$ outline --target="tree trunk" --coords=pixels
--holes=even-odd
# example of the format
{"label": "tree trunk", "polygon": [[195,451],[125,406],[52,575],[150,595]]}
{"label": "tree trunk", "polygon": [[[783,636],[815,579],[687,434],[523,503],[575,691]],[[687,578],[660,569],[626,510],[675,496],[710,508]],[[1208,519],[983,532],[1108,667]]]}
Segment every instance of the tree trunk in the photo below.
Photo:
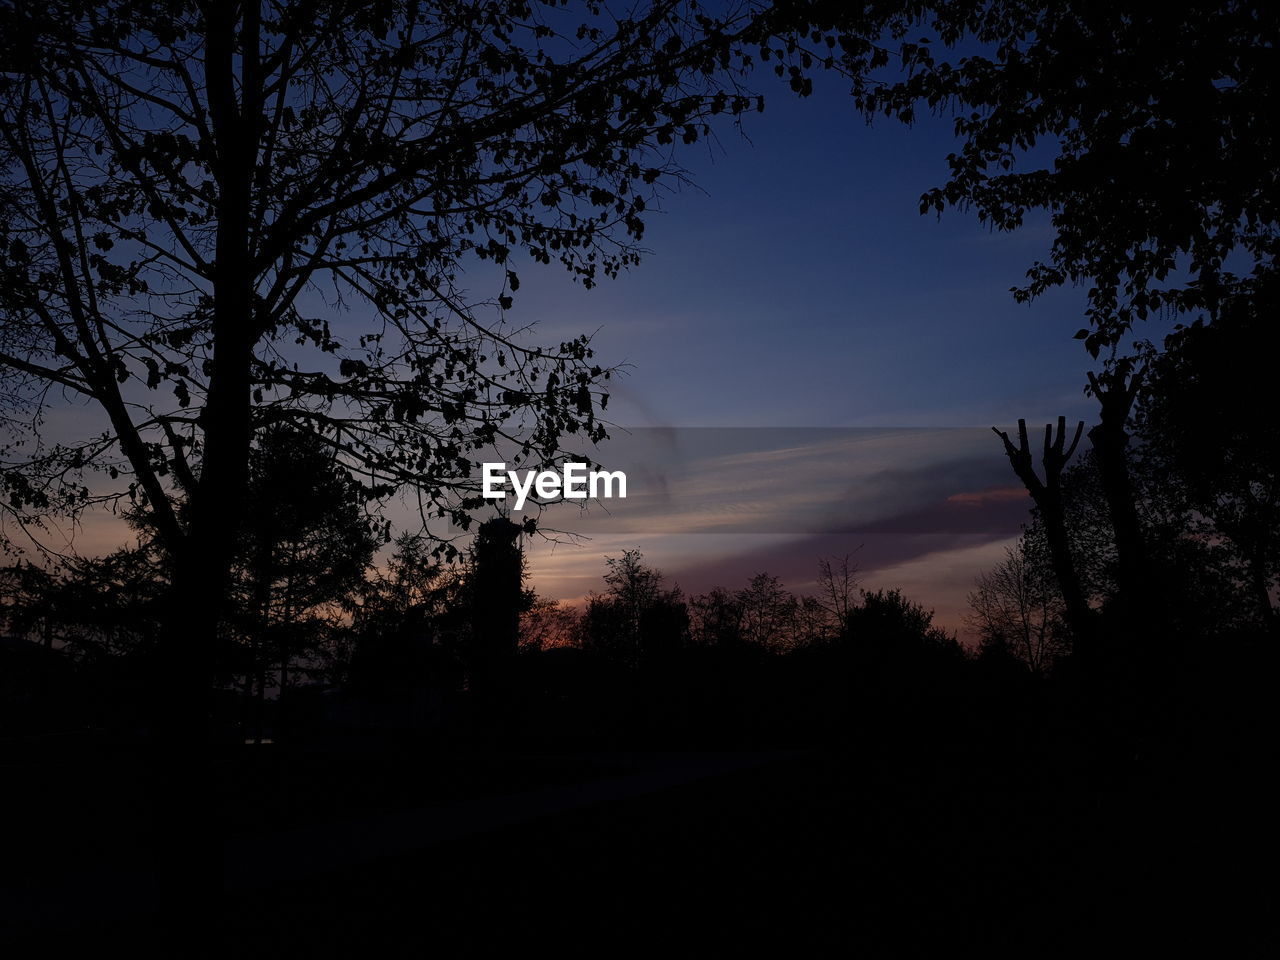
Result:
{"label": "tree trunk", "polygon": [[1123,425],[1105,420],[1088,432],[1098,459],[1100,477],[1114,533],[1117,555],[1117,587],[1121,598],[1128,609],[1137,615],[1147,606],[1148,576],[1145,545],[1128,466],[1128,449],[1129,437]]}
{"label": "tree trunk", "polygon": [[1268,580],[1266,562],[1268,550],[1266,540],[1260,537],[1248,552],[1248,565],[1250,586],[1258,606],[1264,629],[1270,633],[1280,633],[1280,621],[1271,598]]}
{"label": "tree trunk", "polygon": [[1052,566],[1063,597],[1067,624],[1073,635],[1075,651],[1082,661],[1091,661],[1093,657],[1092,640],[1093,619],[1071,553],[1065,517],[1065,510],[1059,490],[1041,490],[1035,500],[1044,522]]}
{"label": "tree trunk", "polygon": [[1088,432],[1098,461],[1100,479],[1114,534],[1117,558],[1117,594],[1112,621],[1117,641],[1125,654],[1126,668],[1133,682],[1159,686],[1158,673],[1172,664],[1168,650],[1156,650],[1156,644],[1169,638],[1163,623],[1162,611],[1154,601],[1150,568],[1128,464],[1129,435],[1126,428],[1130,414],[1145,377],[1145,368],[1134,371],[1134,360],[1118,361],[1114,367],[1102,375],[1088,374],[1090,385],[1100,404],[1100,421]]}
{"label": "tree trunk", "polygon": [[[166,874],[162,908],[166,927],[186,934],[200,928],[221,891],[221,841],[210,760],[210,722],[218,663],[219,630],[247,483],[251,432],[251,359],[254,342],[254,269],[250,248],[250,188],[256,153],[258,114],[256,100],[257,4],[245,4],[242,22],[236,4],[214,4],[206,8],[205,74],[218,197],[212,292],[213,355],[205,406],[199,418],[203,442],[200,475],[189,496],[185,537],[174,558],[174,575],[164,637],[167,697],[164,707],[158,827],[162,835],[162,868]],[[236,67],[237,30],[243,47],[239,76]]]}

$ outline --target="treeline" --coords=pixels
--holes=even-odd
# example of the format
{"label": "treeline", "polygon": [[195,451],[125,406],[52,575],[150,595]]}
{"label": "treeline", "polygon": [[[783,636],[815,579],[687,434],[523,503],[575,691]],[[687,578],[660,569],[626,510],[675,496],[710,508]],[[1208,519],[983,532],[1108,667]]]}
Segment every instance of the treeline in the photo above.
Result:
{"label": "treeline", "polygon": [[[736,591],[719,588],[688,598],[635,550],[605,560],[604,589],[577,608],[522,590],[510,598],[480,592],[475,553],[449,565],[432,555],[433,543],[417,535],[397,538],[385,563],[375,563],[371,540],[334,541],[323,534],[351,524],[334,502],[298,527],[279,522],[271,529],[288,535],[264,551],[261,531],[252,537],[236,582],[243,584],[236,616],[221,626],[223,658],[219,665],[221,725],[253,739],[335,723],[319,714],[334,706],[344,726],[423,728],[472,710],[485,624],[476,611],[510,602],[519,617],[509,656],[500,667],[501,714],[543,712],[529,698],[565,701],[570,713],[551,725],[564,737],[578,739],[573,723],[599,724],[602,714],[582,707],[590,701],[620,703],[642,697],[668,706],[677,689],[706,706],[727,686],[747,685],[755,692],[738,698],[742,719],[784,699],[788,664],[855,652],[877,678],[887,664],[961,663],[967,656],[955,636],[934,625],[931,612],[896,590],[861,591],[850,558],[820,562],[816,595],[796,595],[764,572]],[[161,558],[145,543],[58,572],[22,563],[3,569],[3,617],[12,647],[42,648],[48,660],[16,666],[27,696],[8,696],[6,719],[13,728],[69,729],[90,724],[150,726],[148,686],[166,682],[154,653],[161,636],[164,587]],[[328,552],[324,568],[305,563],[306,544]],[[633,736],[650,721],[613,719]],[[788,717],[773,717],[780,731],[795,727]],[[52,687],[30,679],[53,670]],[[292,436],[285,446],[292,458],[300,453]],[[346,561],[332,555],[341,542]],[[267,556],[284,559],[263,569]],[[758,719],[745,724],[763,734]]]}
{"label": "treeline", "polygon": [[[576,607],[539,597],[524,585],[517,546],[515,578],[485,577],[475,551],[450,562],[441,543],[412,535],[390,540],[386,524],[365,512],[365,492],[315,435],[282,426],[260,432],[251,463],[249,506],[239,530],[226,615],[218,626],[214,716],[222,733],[257,738],[332,726],[443,730],[480,712],[557,737],[578,739],[582,725],[629,731],[755,730],[797,731],[820,713],[826,722],[895,698],[1020,696],[1033,684],[1094,705],[1180,698],[1218,669],[1254,663],[1274,632],[1280,512],[1266,414],[1249,414],[1258,432],[1244,429],[1240,393],[1257,385],[1230,383],[1231,330],[1185,327],[1152,363],[1127,421],[1126,475],[1142,551],[1138,575],[1123,569],[1113,499],[1097,451],[1090,447],[1052,476],[1055,500],[1038,503],[1023,534],[1001,564],[981,576],[969,598],[979,648],[969,652],[933,622],[931,612],[894,590],[862,591],[851,556],[819,561],[812,592],[795,594],[766,572],[739,586],[688,596],[633,550],[605,560],[602,589]],[[44,566],[20,563],[0,569],[5,668],[3,722],[9,731],[72,729],[101,724],[146,729],[163,720],[154,692],[166,686],[170,562],[142,512],[130,516],[137,542],[104,557]],[[1085,614],[1073,622],[1063,560]],[[1236,411],[1235,420],[1217,419],[1224,404]],[[1081,658],[1082,642],[1093,644],[1093,659]]]}
{"label": "treeline", "polygon": [[[448,631],[442,616],[464,580],[451,574],[422,538],[401,537],[386,564],[374,562],[388,535],[385,524],[365,513],[366,493],[317,437],[295,429],[277,428],[261,432],[251,462],[249,507],[240,523],[226,613],[218,625],[217,684],[221,704],[238,697],[245,718],[300,686],[347,682],[354,664],[375,653],[388,634],[416,634],[429,626],[441,636]],[[104,557],[41,565],[22,562],[0,570],[0,614],[11,641],[36,642],[50,652],[43,665],[26,665],[23,670],[60,671],[52,655],[73,664],[93,697],[79,699],[83,709],[148,726],[156,689],[169,682],[164,645],[184,638],[171,635],[172,563],[144,512],[128,515],[137,541]],[[422,636],[423,647],[436,646],[438,635]]]}
{"label": "treeline", "polygon": [[958,638],[933,624],[933,613],[895,589],[870,592],[859,589],[856,566],[849,556],[819,560],[814,593],[798,595],[786,589],[779,578],[762,571],[736,591],[720,587],[689,597],[676,585],[668,586],[662,572],[646,564],[640,550],[625,550],[621,556],[605,558],[605,591],[592,594],[581,609],[535,598],[521,620],[521,647],[529,651],[564,646],[595,652],[631,665],[660,660],[683,647],[746,649],[769,655],[783,655],[807,648],[849,641],[855,636],[890,631],[920,644],[961,655]]}
{"label": "treeline", "polygon": [[[751,676],[759,700],[775,699],[769,672],[784,662],[857,650],[866,667],[910,658],[959,663],[965,656],[955,637],[933,625],[932,613],[895,590],[862,592],[850,556],[820,562],[813,595],[795,595],[765,572],[741,587],[687,596],[633,550],[605,561],[602,590],[577,608],[539,597],[524,584],[523,560],[513,540],[515,575],[504,580],[485,571],[486,558],[475,549],[450,563],[438,543],[416,535],[399,536],[378,561],[388,530],[364,513],[362,488],[311,434],[280,428],[261,433],[251,469],[252,508],[241,525],[227,616],[219,625],[215,716],[221,732],[255,739],[322,722],[375,727],[435,727],[476,709],[509,714],[526,698],[572,675],[573,700],[592,700],[622,677],[643,677],[653,700],[655,686],[708,689]],[[4,719],[8,730],[73,729],[91,724],[149,729],[164,720],[155,693],[166,686],[169,564],[142,514],[132,517],[137,543],[100,558],[47,566],[20,563],[0,569],[0,596],[11,690],[6,690]]]}

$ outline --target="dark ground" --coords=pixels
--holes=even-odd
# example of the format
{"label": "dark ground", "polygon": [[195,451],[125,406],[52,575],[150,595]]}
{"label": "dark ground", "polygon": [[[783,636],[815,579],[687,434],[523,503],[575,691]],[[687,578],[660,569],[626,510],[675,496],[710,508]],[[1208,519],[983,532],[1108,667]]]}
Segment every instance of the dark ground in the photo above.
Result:
{"label": "dark ground", "polygon": [[[147,907],[155,898],[128,852],[137,849],[124,825],[145,830],[121,805],[118,831],[82,831],[99,838],[96,853],[72,842],[46,849],[79,877],[60,884],[60,863],[31,856],[33,833],[10,819],[8,847],[27,851],[25,877],[8,872],[8,908],[19,908],[14,956],[46,954],[53,948],[190,956],[461,956],[513,951],[590,954],[823,956],[854,951],[886,956],[981,950],[1036,956],[1101,952],[1146,954],[1173,946],[1227,956],[1262,955],[1273,939],[1264,921],[1269,862],[1256,829],[1266,811],[1258,777],[1233,777],[1241,758],[1226,756],[1216,774],[1146,773],[1110,781],[1021,784],[1016,762],[999,781],[986,776],[984,761],[957,748],[880,744],[751,755],[737,771],[694,758],[707,776],[670,786],[652,772],[672,767],[671,757],[656,757],[620,796],[590,796],[589,785],[620,781],[636,758],[612,770],[600,759],[520,760],[525,772],[505,791],[511,804],[548,788],[588,804],[516,822],[435,836],[425,848],[358,864],[335,863],[300,877],[280,868],[287,851],[270,828],[252,834],[241,870],[227,873],[235,887],[205,917],[206,929],[174,944]],[[448,818],[496,793],[473,768],[471,793],[455,788],[446,805],[423,807],[423,818]],[[124,766],[117,761],[118,791],[100,783],[98,806],[127,793]],[[372,825],[389,815],[369,809],[361,815]],[[530,769],[550,771],[539,786]]]}
{"label": "dark ground", "polygon": [[1237,822],[1219,822],[1157,789],[1073,794],[949,788],[924,770],[878,771],[848,757],[815,754],[533,823],[470,842],[278,890],[266,897],[232,901],[225,922],[231,952],[371,953],[375,955],[476,954],[541,945],[604,956],[635,951],[661,955],[742,952],[812,956],[865,948],[893,955],[1002,947],[1035,956],[1070,950],[1147,952],[1163,944],[1199,942],[1240,956],[1263,952],[1261,877],[1266,867]]}

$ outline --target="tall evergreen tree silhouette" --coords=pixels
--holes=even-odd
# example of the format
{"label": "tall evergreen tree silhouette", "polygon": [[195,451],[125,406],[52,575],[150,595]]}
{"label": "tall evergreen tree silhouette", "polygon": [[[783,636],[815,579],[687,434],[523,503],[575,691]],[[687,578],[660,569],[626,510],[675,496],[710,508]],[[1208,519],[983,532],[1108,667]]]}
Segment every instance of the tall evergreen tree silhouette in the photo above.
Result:
{"label": "tall evergreen tree silhouette", "polygon": [[377,544],[372,523],[365,513],[365,493],[325,442],[313,434],[282,425],[264,430],[255,446],[251,462],[245,515],[240,523],[240,544],[233,574],[231,623],[242,631],[241,642],[247,646],[248,662],[244,664],[246,691],[255,679],[260,698],[271,679],[278,688],[281,707],[286,703],[296,661],[315,657],[327,634],[337,627],[354,594],[362,587]]}

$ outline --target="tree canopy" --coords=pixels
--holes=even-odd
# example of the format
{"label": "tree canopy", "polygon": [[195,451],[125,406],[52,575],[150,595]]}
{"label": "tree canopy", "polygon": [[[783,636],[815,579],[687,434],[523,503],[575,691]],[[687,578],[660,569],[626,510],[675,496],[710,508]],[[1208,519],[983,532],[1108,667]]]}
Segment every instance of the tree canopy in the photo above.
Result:
{"label": "tree canopy", "polygon": [[1050,214],[1054,237],[1046,258],[1033,264],[1017,296],[1025,300],[1065,283],[1088,284],[1090,327],[1079,334],[1095,357],[1118,342],[1133,323],[1161,310],[1215,312],[1227,296],[1253,295],[1273,270],[1280,229],[1277,149],[1272,119],[1277,111],[1275,51],[1280,32],[1280,13],[1272,3],[1190,0],[1148,6],[1076,0],[1046,4],[1012,0],[979,0],[961,3],[899,5],[894,26],[908,76],[862,90],[866,108],[910,120],[922,106],[952,115],[961,147],[950,156],[950,180],[922,196],[922,211],[968,206],[997,230],[1016,229],[1033,210]]}
{"label": "tree canopy", "polygon": [[[460,507],[467,452],[504,434],[538,456],[555,453],[565,432],[599,438],[604,371],[584,337],[545,347],[527,343],[503,317],[519,284],[515,261],[559,262],[587,285],[636,261],[646,202],[659,179],[678,172],[668,146],[705,135],[711,115],[741,113],[756,101],[733,93],[719,72],[731,66],[730,37],[752,21],[752,9],[714,20],[687,4],[655,3],[616,21],[596,5],[579,14],[534,4],[305,3],[219,4],[117,1],[9,5],[3,15],[7,72],[0,89],[4,338],[0,345],[11,426],[35,427],[50,402],[86,399],[99,405],[107,420],[100,435],[10,449],[5,475],[11,505],[28,512],[130,496],[146,502],[170,547],[183,535],[175,503],[229,495],[244,473],[250,425],[291,421],[321,432],[378,495],[410,482],[435,506]],[[476,293],[464,286],[460,274],[480,263],[498,265]]]}
{"label": "tree canopy", "polygon": [[[558,263],[586,287],[637,262],[645,212],[659,189],[683,176],[675,151],[763,104],[742,83],[772,37],[786,35],[772,57],[797,92],[807,93],[807,4],[779,16],[772,4],[748,2],[707,9],[692,0],[658,0],[615,10],[604,4],[305,0],[217,3],[198,0],[54,0],[6,5],[0,15],[0,240],[0,351],[8,442],[0,454],[7,514],[29,528],[48,516],[126,499],[146,510],[174,566],[174,617],[212,624],[229,582],[255,432],[285,423],[320,435],[374,500],[411,488],[425,515],[449,515],[465,528],[481,500],[471,474],[475,452],[498,441],[514,446],[520,460],[554,460],[572,440],[600,440],[610,370],[596,361],[587,337],[537,345],[509,320],[524,263]],[[70,436],[46,429],[49,411],[64,402],[90,405]]]}

